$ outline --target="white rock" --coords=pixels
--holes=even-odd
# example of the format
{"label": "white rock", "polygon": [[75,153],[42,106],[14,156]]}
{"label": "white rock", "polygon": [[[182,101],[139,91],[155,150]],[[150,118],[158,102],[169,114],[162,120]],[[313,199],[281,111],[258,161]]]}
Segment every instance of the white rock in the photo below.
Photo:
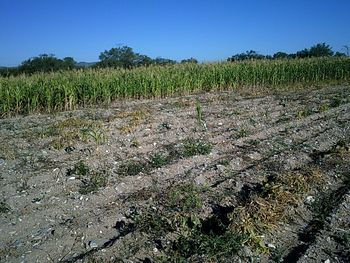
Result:
{"label": "white rock", "polygon": [[99,246],[97,244],[94,240],[90,240],[92,241],[89,241],[89,247],[92,248],[96,248]]}
{"label": "white rock", "polygon": [[276,246],[273,244],[268,244],[268,247],[271,248],[276,249]]}
{"label": "white rock", "polygon": [[305,200],[305,203],[308,204],[313,204],[311,203],[315,202],[315,197],[313,196],[307,196]]}

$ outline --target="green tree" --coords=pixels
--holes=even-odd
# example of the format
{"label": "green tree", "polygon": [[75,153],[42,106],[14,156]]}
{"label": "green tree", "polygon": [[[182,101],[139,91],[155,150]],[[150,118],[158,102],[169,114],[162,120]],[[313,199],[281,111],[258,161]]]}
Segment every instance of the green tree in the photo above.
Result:
{"label": "green tree", "polygon": [[334,53],[329,45],[327,45],[324,43],[320,43],[311,47],[309,51],[309,55],[312,57],[321,57],[332,56]]}
{"label": "green tree", "polygon": [[298,51],[297,50],[296,57],[299,58],[303,58],[310,57],[310,53],[308,49],[305,48],[305,49]]}
{"label": "green tree", "polygon": [[283,52],[277,52],[273,55],[273,59],[284,59],[288,58],[289,55],[287,53]]}
{"label": "green tree", "polygon": [[116,67],[131,68],[135,65],[135,61],[137,56],[138,55],[134,53],[133,49],[127,46],[123,46],[121,47],[111,48],[110,50],[106,50],[100,54],[99,58],[100,60],[99,66],[106,67]]}
{"label": "green tree", "polygon": [[334,55],[334,57],[347,57],[347,55],[345,53],[337,51]]}
{"label": "green tree", "polygon": [[51,72],[61,70],[65,70],[74,68],[75,62],[73,58],[69,57],[68,57],[63,60],[57,58],[52,54],[41,54],[41,55],[29,59],[22,62],[20,66],[18,68],[19,73],[24,73],[31,74],[37,72]]}
{"label": "green tree", "polygon": [[235,61],[252,60],[257,60],[264,59],[267,57],[263,55],[262,55],[257,52],[253,50],[249,50],[244,53],[236,54],[226,60],[229,61]]}
{"label": "green tree", "polygon": [[154,59],[152,63],[156,65],[162,65],[160,66],[171,65],[176,64],[176,61],[173,60],[160,57],[156,57],[158,58]]}
{"label": "green tree", "polygon": [[94,66],[99,67],[106,67],[121,68],[125,68],[129,69],[135,67],[143,66],[147,66],[152,64],[156,64],[156,62],[146,55],[135,53],[131,47],[125,46],[120,47],[116,47],[109,50],[106,50],[100,54],[99,59],[101,60]]}
{"label": "green tree", "polygon": [[15,76],[19,74],[20,73],[18,69],[18,67],[0,67],[0,76],[3,77]]}
{"label": "green tree", "polygon": [[192,57],[188,59],[181,60],[181,63],[189,63],[198,64],[198,60]]}
{"label": "green tree", "polygon": [[296,57],[300,58],[311,57],[322,57],[333,56],[334,52],[333,52],[331,47],[328,45],[324,43],[320,43],[313,46],[309,49],[304,48],[306,49],[301,50],[296,53]]}
{"label": "green tree", "polygon": [[153,60],[149,57],[147,55],[143,55],[137,54],[137,55],[134,61],[135,66],[148,66],[152,64],[153,62]]}
{"label": "green tree", "polygon": [[65,67],[69,68],[67,69],[71,69],[75,68],[76,64],[76,61],[71,57],[65,57],[63,60]]}

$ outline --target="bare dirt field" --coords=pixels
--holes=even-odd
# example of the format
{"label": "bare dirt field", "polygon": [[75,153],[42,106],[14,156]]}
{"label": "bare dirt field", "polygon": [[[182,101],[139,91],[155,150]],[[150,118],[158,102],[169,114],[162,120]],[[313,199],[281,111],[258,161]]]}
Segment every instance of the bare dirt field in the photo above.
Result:
{"label": "bare dirt field", "polygon": [[234,92],[220,92],[165,99],[116,102],[107,108],[92,108],[60,113],[14,117],[0,120],[0,262],[326,262],[348,262],[350,251],[350,89],[346,86],[266,95],[247,95]]}

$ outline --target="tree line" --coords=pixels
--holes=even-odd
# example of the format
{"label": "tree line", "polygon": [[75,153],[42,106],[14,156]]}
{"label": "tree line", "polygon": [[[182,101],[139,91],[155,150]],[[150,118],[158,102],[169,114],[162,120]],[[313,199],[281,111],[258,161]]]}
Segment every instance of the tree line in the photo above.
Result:
{"label": "tree line", "polygon": [[323,57],[329,57],[333,56],[338,57],[344,57],[349,56],[349,46],[343,46],[347,53],[341,52],[334,52],[330,46],[325,43],[320,43],[311,47],[300,50],[295,53],[277,52],[271,56],[272,55],[263,55],[253,50],[247,51],[243,53],[236,54],[228,58],[227,61],[239,61],[250,60],[271,59],[295,59],[300,58]]}
{"label": "tree line", "polygon": [[[178,63],[177,61],[165,58],[159,57],[153,59],[146,55],[134,52],[133,48],[126,46],[119,47],[115,47],[100,53],[99,58],[99,62],[93,63],[89,63],[88,67],[99,68],[119,68],[130,69],[141,66],[160,65],[160,66],[171,65]],[[53,72],[63,70],[69,70],[81,68],[86,68],[86,66],[76,62],[72,57],[66,57],[62,59],[57,58],[52,54],[42,54],[36,57],[30,58],[22,62],[18,67],[6,68],[0,68],[0,76],[10,76],[24,74],[32,74],[38,72]],[[236,54],[228,58],[227,61],[231,62],[249,60],[272,59],[292,59],[312,57],[321,57],[334,56],[338,57],[349,56],[349,50],[348,46],[344,46],[346,49],[346,53],[338,52],[334,53],[331,47],[323,42],[315,45],[308,49],[306,48],[295,53],[290,54],[283,52],[278,52],[272,55],[263,55],[253,50],[242,53]],[[181,60],[180,63],[198,63],[197,59],[190,57],[192,58]]]}

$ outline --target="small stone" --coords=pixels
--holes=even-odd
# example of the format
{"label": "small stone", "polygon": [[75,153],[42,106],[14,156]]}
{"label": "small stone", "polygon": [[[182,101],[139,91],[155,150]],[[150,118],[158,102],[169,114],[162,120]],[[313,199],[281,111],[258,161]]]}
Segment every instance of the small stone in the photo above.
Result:
{"label": "small stone", "polygon": [[273,244],[268,244],[268,247],[271,248],[276,249],[276,246]]}
{"label": "small stone", "polygon": [[332,262],[328,259],[324,261],[324,263],[328,263]]}
{"label": "small stone", "polygon": [[225,168],[225,167],[226,166],[222,165],[217,164],[216,167],[216,169],[220,172],[224,172]]}
{"label": "small stone", "polygon": [[244,246],[243,249],[244,253],[246,257],[252,257],[253,256],[253,252],[251,250],[248,246]]}
{"label": "small stone", "polygon": [[88,242],[89,247],[93,249],[93,248],[97,248],[98,247],[97,243],[93,240],[92,240]]}
{"label": "small stone", "polygon": [[310,205],[311,204],[314,202],[315,202],[315,197],[313,196],[307,196],[305,200],[305,203]]}
{"label": "small stone", "polygon": [[197,185],[205,185],[207,181],[204,175],[202,174],[198,176],[194,179],[194,180]]}
{"label": "small stone", "polygon": [[1,166],[5,164],[5,160],[0,158],[0,166]]}

